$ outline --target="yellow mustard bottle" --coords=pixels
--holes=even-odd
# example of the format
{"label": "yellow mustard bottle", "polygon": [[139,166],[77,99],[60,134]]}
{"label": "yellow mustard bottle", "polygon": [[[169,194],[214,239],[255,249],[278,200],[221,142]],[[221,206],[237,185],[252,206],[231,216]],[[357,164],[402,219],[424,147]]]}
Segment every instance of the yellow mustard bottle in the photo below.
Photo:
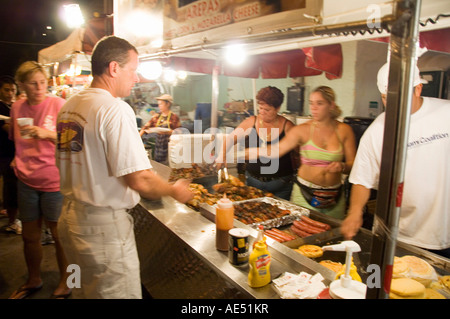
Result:
{"label": "yellow mustard bottle", "polygon": [[249,266],[250,268],[248,276],[248,285],[253,288],[262,287],[270,283],[271,279],[270,270],[271,256],[267,248],[267,246],[262,240],[256,243],[254,248],[249,258]]}

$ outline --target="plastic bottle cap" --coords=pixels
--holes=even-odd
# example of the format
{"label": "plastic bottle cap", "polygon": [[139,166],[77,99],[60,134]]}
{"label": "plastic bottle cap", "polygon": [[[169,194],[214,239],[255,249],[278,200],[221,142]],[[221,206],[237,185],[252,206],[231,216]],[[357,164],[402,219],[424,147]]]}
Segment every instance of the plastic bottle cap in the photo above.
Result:
{"label": "plastic bottle cap", "polygon": [[255,247],[254,248],[258,250],[263,250],[266,246],[266,244],[264,242],[260,241],[259,241],[255,243]]}
{"label": "plastic bottle cap", "polygon": [[229,199],[224,196],[224,197],[217,202],[217,207],[221,209],[233,208],[233,202]]}
{"label": "plastic bottle cap", "polygon": [[334,299],[365,299],[367,286],[360,282],[350,279],[344,284],[344,280],[336,280],[331,283],[329,287],[329,292],[330,296]]}

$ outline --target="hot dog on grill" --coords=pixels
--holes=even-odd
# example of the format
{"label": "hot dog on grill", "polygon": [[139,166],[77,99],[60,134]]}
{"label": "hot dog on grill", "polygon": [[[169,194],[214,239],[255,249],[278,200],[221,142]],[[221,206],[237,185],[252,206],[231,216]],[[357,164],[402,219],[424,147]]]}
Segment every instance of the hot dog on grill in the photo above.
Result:
{"label": "hot dog on grill", "polygon": [[302,238],[307,237],[312,235],[312,234],[307,232],[300,229],[299,229],[293,225],[292,224],[291,228],[290,228],[293,233]]}
{"label": "hot dog on grill", "polygon": [[327,223],[322,223],[312,219],[306,216],[300,216],[301,220],[310,225],[314,227],[320,228],[324,228],[325,230],[329,230],[331,229],[330,225],[326,224]]}
{"label": "hot dog on grill", "polygon": [[269,230],[264,231],[265,235],[281,243],[282,242],[287,241],[284,239],[280,236],[274,233],[269,231]]}
{"label": "hot dog on grill", "polygon": [[294,226],[301,230],[305,231],[309,233],[314,234],[320,233],[325,231],[325,229],[312,226],[302,221],[295,220],[293,223]]}
{"label": "hot dog on grill", "polygon": [[286,239],[286,241],[292,240],[296,239],[296,237],[287,233],[276,228],[272,228],[271,231],[272,231],[277,234],[278,234],[284,238]]}

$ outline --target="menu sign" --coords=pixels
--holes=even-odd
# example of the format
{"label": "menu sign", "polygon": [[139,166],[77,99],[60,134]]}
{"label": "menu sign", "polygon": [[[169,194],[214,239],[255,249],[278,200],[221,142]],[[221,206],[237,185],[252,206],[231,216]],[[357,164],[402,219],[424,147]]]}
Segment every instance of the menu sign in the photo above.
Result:
{"label": "menu sign", "polygon": [[267,15],[295,9],[305,9],[307,0],[224,0],[167,0],[164,12],[164,39],[170,39],[218,27],[243,21]]}
{"label": "menu sign", "polygon": [[[274,28],[281,29],[299,25],[312,24],[311,20],[304,17],[304,13],[311,17],[319,15],[322,8],[322,0],[114,0],[114,26],[115,34],[125,38],[138,47],[148,46],[158,41],[171,40],[214,30],[214,35],[209,34],[208,38],[217,37],[221,39],[238,35],[236,29],[241,35],[251,28],[255,32],[265,32],[267,28]],[[266,22],[262,17],[268,17]],[[182,44],[187,45],[189,41]]]}

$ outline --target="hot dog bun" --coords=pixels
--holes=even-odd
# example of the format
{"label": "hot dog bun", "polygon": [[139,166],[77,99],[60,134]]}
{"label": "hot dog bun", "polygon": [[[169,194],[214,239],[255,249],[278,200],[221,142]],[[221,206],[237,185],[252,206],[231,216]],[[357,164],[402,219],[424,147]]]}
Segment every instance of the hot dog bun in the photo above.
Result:
{"label": "hot dog bun", "polygon": [[315,258],[320,257],[323,255],[323,251],[321,247],[314,245],[302,245],[295,251],[297,251],[305,256],[309,258]]}

